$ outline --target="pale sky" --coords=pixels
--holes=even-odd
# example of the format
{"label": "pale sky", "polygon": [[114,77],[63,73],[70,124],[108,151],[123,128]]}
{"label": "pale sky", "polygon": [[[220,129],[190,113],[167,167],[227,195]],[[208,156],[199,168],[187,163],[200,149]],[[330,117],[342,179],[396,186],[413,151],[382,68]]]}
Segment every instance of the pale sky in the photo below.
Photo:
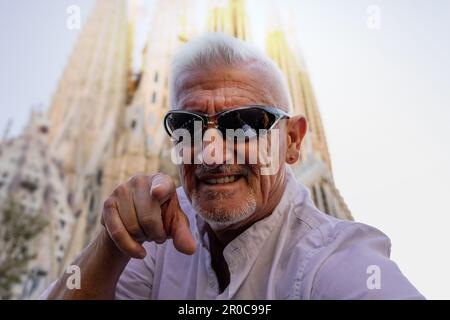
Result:
{"label": "pale sky", "polygon": [[[298,32],[298,42],[308,67],[322,116],[331,155],[336,184],[356,220],[376,226],[392,239],[392,257],[412,283],[428,298],[449,299],[450,277],[446,274],[450,268],[450,259],[447,247],[450,243],[450,211],[449,207],[450,185],[450,47],[450,1],[403,0],[385,1],[348,0],[342,1],[324,0],[278,1],[274,4],[291,12]],[[0,135],[2,135],[8,118],[15,120],[11,134],[18,134],[28,118],[31,106],[41,103],[44,110],[48,104],[79,32],[66,29],[66,8],[72,4],[80,5],[83,21],[88,16],[93,0],[18,0],[14,1],[0,0],[0,43],[2,55],[0,62]],[[370,5],[377,5],[380,10],[380,30],[367,28],[367,10]],[[249,0],[255,21],[263,22],[271,19],[254,0]]]}

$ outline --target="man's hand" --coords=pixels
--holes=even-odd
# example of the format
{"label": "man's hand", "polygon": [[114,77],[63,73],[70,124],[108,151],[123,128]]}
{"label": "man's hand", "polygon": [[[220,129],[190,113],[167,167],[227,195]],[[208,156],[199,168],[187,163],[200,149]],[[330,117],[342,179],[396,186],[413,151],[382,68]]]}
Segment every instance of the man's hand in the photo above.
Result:
{"label": "man's hand", "polygon": [[152,175],[136,175],[117,187],[105,202],[102,215],[102,223],[106,228],[110,237],[118,248],[128,256],[143,259],[147,253],[141,244],[145,241],[153,241],[161,243],[172,237],[175,248],[184,254],[194,254],[196,247],[196,243],[190,231],[188,219],[180,207],[174,183],[170,177],[160,173]]}

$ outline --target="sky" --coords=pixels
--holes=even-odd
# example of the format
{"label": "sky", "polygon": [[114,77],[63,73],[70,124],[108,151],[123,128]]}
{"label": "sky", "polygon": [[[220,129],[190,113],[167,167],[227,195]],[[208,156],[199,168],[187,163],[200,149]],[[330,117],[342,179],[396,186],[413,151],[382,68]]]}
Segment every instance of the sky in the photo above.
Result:
{"label": "sky", "polygon": [[[450,259],[447,247],[450,243],[450,167],[450,35],[450,1],[402,0],[391,1],[341,0],[279,0],[271,4],[285,9],[290,14],[282,16],[297,30],[297,39],[309,72],[322,116],[331,156],[335,182],[356,220],[377,227],[392,239],[392,258],[408,278],[427,298],[449,299],[450,276],[446,276],[450,268]],[[11,135],[19,133],[28,119],[32,107],[43,110],[48,106],[79,31],[66,29],[67,7],[73,4],[80,6],[82,20],[86,21],[93,0],[20,0],[12,1],[0,0],[0,44],[1,48],[0,71],[0,136],[2,136],[9,118],[13,120]],[[258,31],[259,26],[273,18],[254,0],[249,0],[249,7]],[[373,8],[379,12],[377,28],[373,27]]]}

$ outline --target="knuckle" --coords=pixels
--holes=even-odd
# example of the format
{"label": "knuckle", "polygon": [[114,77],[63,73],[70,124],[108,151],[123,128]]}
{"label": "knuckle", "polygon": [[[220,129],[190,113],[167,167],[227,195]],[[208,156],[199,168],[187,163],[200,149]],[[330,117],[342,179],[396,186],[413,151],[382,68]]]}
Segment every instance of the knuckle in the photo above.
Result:
{"label": "knuckle", "polygon": [[127,227],[127,229],[129,233],[134,239],[138,239],[142,238],[143,235],[139,225],[137,225],[133,224],[133,225]]}
{"label": "knuckle", "polygon": [[122,185],[117,186],[114,190],[112,195],[117,198],[121,198],[125,196],[127,194],[126,187],[125,188],[124,184],[120,184]]}
{"label": "knuckle", "polygon": [[103,205],[104,210],[106,211],[110,211],[110,210],[115,208],[115,201],[112,197],[108,197],[110,198],[106,199]]}
{"label": "knuckle", "polygon": [[159,236],[154,238],[153,241],[157,243],[157,244],[161,244],[165,242],[167,240],[167,236],[165,235],[163,236]]}
{"label": "knuckle", "polygon": [[153,225],[156,224],[157,220],[152,214],[145,214],[140,218],[140,222],[143,226],[147,226],[148,227]]}
{"label": "knuckle", "polygon": [[166,238],[165,235],[166,237],[163,227],[162,220],[152,215],[144,216],[141,220],[141,224],[144,229],[149,240],[161,239],[162,240]]}
{"label": "knuckle", "polygon": [[164,230],[163,228],[155,228],[155,231],[153,236],[154,240],[158,242],[165,241],[167,239],[167,235]]}
{"label": "knuckle", "polygon": [[133,187],[135,187],[139,186],[140,182],[140,176],[136,175],[132,176],[129,180],[129,184]]}
{"label": "knuckle", "polygon": [[140,187],[147,184],[148,176],[144,174],[138,174],[133,176],[129,179],[129,181],[130,185],[134,188]]}
{"label": "knuckle", "polygon": [[164,231],[159,229],[160,228],[155,228],[153,232],[149,237],[148,235],[148,240],[157,242],[158,243],[162,243],[167,240],[167,236]]}

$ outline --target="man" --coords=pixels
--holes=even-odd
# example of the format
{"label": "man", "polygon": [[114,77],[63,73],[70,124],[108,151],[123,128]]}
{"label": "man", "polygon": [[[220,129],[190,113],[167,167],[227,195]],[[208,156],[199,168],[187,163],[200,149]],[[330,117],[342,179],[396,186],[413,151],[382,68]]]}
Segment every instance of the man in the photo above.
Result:
{"label": "man", "polygon": [[[352,299],[419,299],[424,298],[402,274],[394,262],[389,259],[390,241],[383,233],[367,225],[333,218],[319,211],[313,204],[306,188],[297,183],[289,166],[298,160],[302,141],[306,131],[306,120],[301,115],[289,116],[291,104],[286,84],[281,72],[270,59],[253,47],[229,36],[213,33],[195,39],[184,45],[174,59],[171,82],[172,109],[165,118],[166,129],[178,145],[187,147],[188,160],[178,165],[182,187],[176,189],[172,180],[164,174],[136,175],[117,187],[104,204],[102,223],[104,227],[98,236],[73,262],[81,268],[81,289],[70,290],[66,286],[67,275],[63,275],[43,295],[51,299]],[[253,162],[249,161],[254,145],[264,140],[268,141],[262,151],[274,146],[280,163],[271,174],[264,174],[262,157]],[[221,133],[213,139],[201,140],[201,149],[179,138],[178,133],[203,134],[210,130]],[[228,139],[227,129],[244,131],[244,140]],[[225,143],[211,152],[209,146],[220,141]],[[212,153],[223,156],[221,161],[211,157]],[[193,125],[200,122],[200,131]],[[246,161],[236,163],[239,157]]]}

